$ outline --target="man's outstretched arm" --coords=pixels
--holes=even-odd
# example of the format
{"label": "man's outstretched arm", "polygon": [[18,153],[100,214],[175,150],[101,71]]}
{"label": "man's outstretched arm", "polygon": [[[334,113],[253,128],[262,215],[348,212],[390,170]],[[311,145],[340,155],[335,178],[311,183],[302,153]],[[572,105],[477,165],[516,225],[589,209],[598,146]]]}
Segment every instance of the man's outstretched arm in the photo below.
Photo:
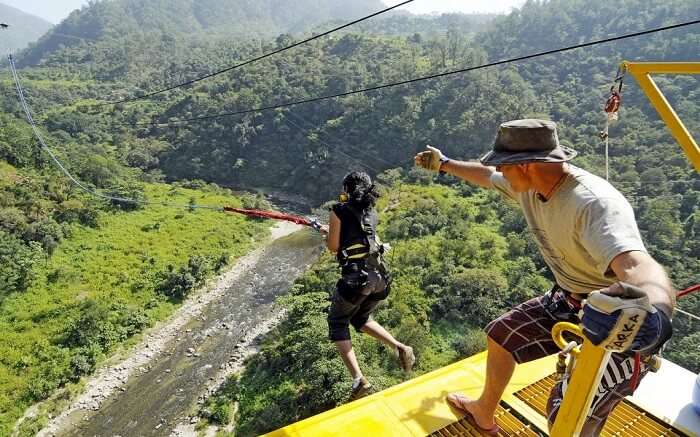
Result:
{"label": "man's outstretched arm", "polygon": [[490,177],[497,170],[492,167],[486,166],[476,161],[461,161],[448,159],[442,154],[440,150],[431,146],[427,146],[427,150],[419,153],[415,156],[415,164],[420,167],[435,171],[441,171],[460,178],[472,184],[487,188],[493,188]]}

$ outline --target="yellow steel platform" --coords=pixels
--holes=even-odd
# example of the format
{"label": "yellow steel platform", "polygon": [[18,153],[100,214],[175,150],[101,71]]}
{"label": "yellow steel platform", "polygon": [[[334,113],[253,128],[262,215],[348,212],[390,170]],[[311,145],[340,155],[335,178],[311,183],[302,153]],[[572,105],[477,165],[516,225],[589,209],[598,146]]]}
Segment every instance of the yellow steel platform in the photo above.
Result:
{"label": "yellow steel platform", "polygon": [[[331,436],[335,435],[358,436],[424,436],[432,434],[439,435],[479,435],[465,422],[459,422],[463,415],[458,411],[450,407],[445,398],[449,392],[458,391],[474,397],[479,395],[484,383],[486,353],[481,353],[464,360],[421,376],[388,389],[269,433],[270,437],[295,436]],[[551,374],[555,367],[555,357],[549,357],[518,366],[503,399],[511,406],[508,410],[501,408],[498,413],[497,422],[507,435],[535,436],[547,429],[546,421],[538,412],[513,395],[518,391]],[[512,414],[512,410],[517,410],[518,415],[524,418],[524,423]]]}
{"label": "yellow steel platform", "polygon": [[[602,437],[624,436],[635,437],[658,436],[668,436],[679,437],[687,435],[647,413],[627,400],[623,400],[611,413],[601,433]],[[550,392],[556,381],[555,375],[549,375],[514,394],[541,414],[545,416],[547,400]]]}
{"label": "yellow steel platform", "polygon": [[[460,412],[450,407],[445,398],[449,392],[459,391],[476,398],[480,393],[484,383],[486,356],[484,352],[388,389],[269,433],[269,437],[296,436],[310,437],[321,436],[434,436],[438,437],[457,436],[480,436],[478,432],[466,422]],[[513,378],[507,388],[497,414],[496,421],[502,430],[501,436],[516,436],[531,437],[547,435],[548,428],[544,415],[547,397],[554,382],[555,355],[517,366]],[[635,437],[658,436],[689,436],[625,399],[612,413],[603,431],[602,436],[628,436]]]}

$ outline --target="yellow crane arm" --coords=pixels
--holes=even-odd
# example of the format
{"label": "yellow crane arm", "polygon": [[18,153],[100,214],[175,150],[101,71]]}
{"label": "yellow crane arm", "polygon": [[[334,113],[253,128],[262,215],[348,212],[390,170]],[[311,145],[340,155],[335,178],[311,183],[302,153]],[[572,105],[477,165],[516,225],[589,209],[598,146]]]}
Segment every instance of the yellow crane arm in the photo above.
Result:
{"label": "yellow crane arm", "polygon": [[700,62],[633,62],[623,61],[621,70],[630,74],[635,78],[650,101],[670,130],[672,135],[681,146],[696,170],[700,173],[700,148],[652,78],[651,74],[700,74]]}

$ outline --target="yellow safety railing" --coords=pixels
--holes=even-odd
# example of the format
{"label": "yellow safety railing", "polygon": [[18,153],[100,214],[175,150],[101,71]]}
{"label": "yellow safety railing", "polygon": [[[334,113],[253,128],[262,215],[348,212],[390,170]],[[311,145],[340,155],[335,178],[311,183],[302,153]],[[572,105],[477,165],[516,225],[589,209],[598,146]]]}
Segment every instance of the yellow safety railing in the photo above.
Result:
{"label": "yellow safety railing", "polygon": [[621,66],[623,71],[632,75],[636,80],[670,130],[672,135],[681,146],[696,170],[700,173],[700,148],[652,78],[651,74],[700,74],[700,62],[632,62],[624,61]]}
{"label": "yellow safety railing", "polygon": [[571,350],[572,359],[576,360],[571,377],[567,385],[566,392],[555,421],[550,431],[550,437],[575,437],[579,436],[592,402],[597,390],[604,371],[610,358],[611,353],[602,348],[595,346],[584,336],[581,328],[577,325],[565,322],[560,322],[555,325],[552,331],[552,335],[555,342],[562,350],[567,346],[568,342],[564,339],[563,334],[568,332],[582,339],[583,344]]}

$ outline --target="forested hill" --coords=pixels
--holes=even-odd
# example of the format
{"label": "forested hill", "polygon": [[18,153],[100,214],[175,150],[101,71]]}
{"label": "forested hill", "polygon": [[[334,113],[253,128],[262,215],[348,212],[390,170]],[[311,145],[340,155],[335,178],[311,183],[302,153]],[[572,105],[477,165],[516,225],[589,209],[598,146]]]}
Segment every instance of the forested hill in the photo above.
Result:
{"label": "forested hill", "polygon": [[12,7],[0,3],[0,22],[10,24],[12,31],[5,32],[0,35],[0,52],[4,53],[24,48],[30,43],[35,41],[52,27],[51,23],[33,15],[24,12]]}
{"label": "forested hill", "polygon": [[120,38],[126,35],[155,32],[173,36],[180,35],[187,36],[204,32],[211,36],[215,35],[247,39],[258,37],[271,37],[283,33],[299,33],[316,24],[337,19],[344,20],[355,19],[387,7],[379,0],[297,0],[293,1],[281,0],[104,0],[75,11],[27,53],[25,63],[36,63],[46,55],[64,46],[76,46],[89,41]]}

